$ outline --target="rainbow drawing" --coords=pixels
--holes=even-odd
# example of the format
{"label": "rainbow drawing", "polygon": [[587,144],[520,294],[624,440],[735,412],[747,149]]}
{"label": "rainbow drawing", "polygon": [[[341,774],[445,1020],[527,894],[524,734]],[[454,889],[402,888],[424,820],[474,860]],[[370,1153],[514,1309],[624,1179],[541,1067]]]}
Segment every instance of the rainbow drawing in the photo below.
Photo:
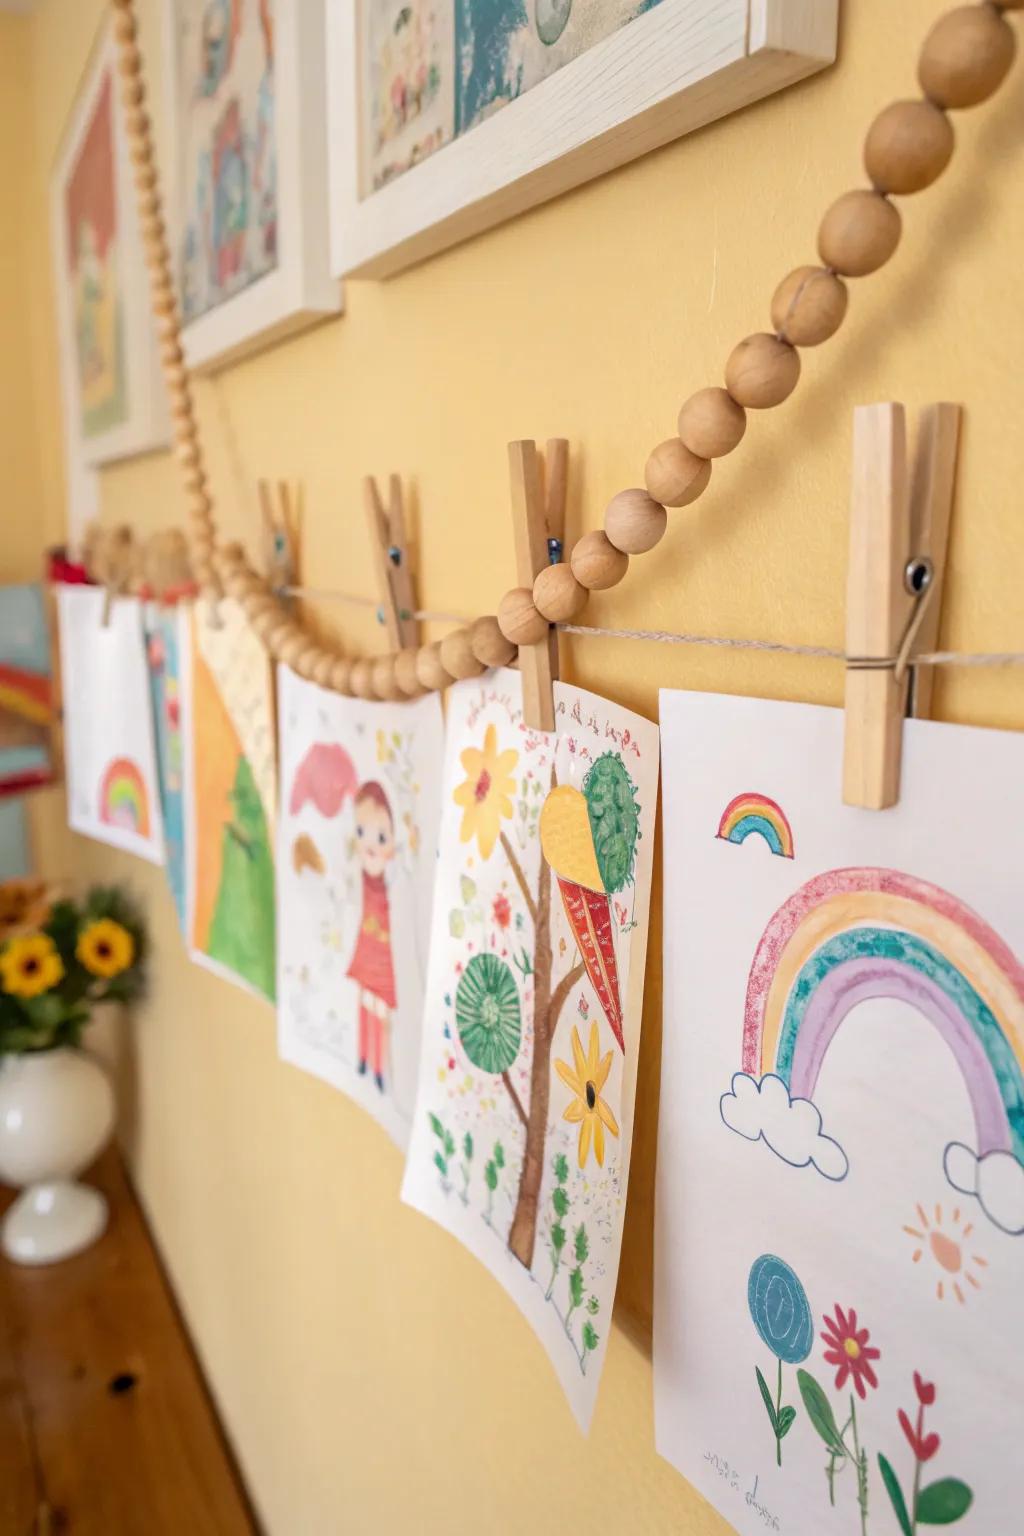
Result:
{"label": "rainbow drawing", "polygon": [[735,844],[742,844],[749,835],[756,834],[763,838],[774,855],[789,858],[794,857],[794,841],[789,821],[779,805],[768,796],[755,792],[745,792],[736,796],[725,808],[718,827],[717,837]]}
{"label": "rainbow drawing", "polygon": [[138,765],[128,757],[119,757],[108,765],[101,780],[99,796],[99,819],[105,824],[123,828],[147,838],[150,832],[149,806],[146,785]]}
{"label": "rainbow drawing", "polygon": [[846,868],[823,873],[802,886],[772,917],[756,949],[746,996],[743,1041],[743,1071],[757,1080],[771,1073],[782,1079],[792,1098],[813,1099],[822,1064],[840,1026],[859,1002],[888,997],[909,1003],[936,1027],[956,1060],[968,1089],[975,1122],[977,1155],[1008,1151],[1024,1164],[1024,969],[1002,939],[971,909],[943,889],[898,871],[876,868]]}

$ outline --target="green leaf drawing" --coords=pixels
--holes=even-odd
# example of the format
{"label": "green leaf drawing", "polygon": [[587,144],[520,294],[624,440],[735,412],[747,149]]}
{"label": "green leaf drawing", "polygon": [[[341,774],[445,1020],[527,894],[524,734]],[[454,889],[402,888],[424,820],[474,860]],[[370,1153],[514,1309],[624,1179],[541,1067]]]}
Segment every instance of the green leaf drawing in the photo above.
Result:
{"label": "green leaf drawing", "polygon": [[778,1416],[778,1424],[777,1433],[780,1440],[785,1437],[796,1418],[797,1414],[797,1410],[789,1405],[785,1405],[781,1410]]}
{"label": "green leaf drawing", "polygon": [[592,1316],[597,1315],[600,1309],[600,1303],[598,1299],[595,1295],[591,1295],[588,1299],[587,1304],[587,1311]]}
{"label": "green leaf drawing", "polygon": [[806,1370],[798,1369],[797,1378],[800,1392],[807,1413],[816,1431],[829,1449],[845,1457],[846,1451],[836,1423],[832,1408],[824,1391],[817,1381]]}
{"label": "green leaf drawing", "polygon": [[578,1267],[571,1272],[569,1279],[569,1290],[571,1303],[574,1309],[582,1305],[584,1294],[584,1282],[582,1269]]}
{"label": "green leaf drawing", "polygon": [[886,1457],[879,1452],[877,1460],[883,1481],[903,1536],[913,1536],[913,1531],[904,1496],[897,1475]]}
{"label": "green leaf drawing", "polygon": [[560,1253],[565,1244],[566,1238],[566,1234],[564,1228],[559,1224],[554,1224],[551,1229],[550,1235],[553,1248]]}
{"label": "green leaf drawing", "polygon": [[496,1191],[498,1180],[498,1171],[494,1161],[489,1161],[485,1166],[484,1174],[487,1187],[492,1192]]}
{"label": "green leaf drawing", "polygon": [[513,1065],[519,1051],[522,1031],[518,988],[511,970],[506,963],[490,952],[472,956],[459,980],[456,992],[456,1025],[463,1048],[472,1065],[488,1073],[499,1075]]}
{"label": "green leaf drawing", "polygon": [[499,1169],[503,1169],[505,1165],[505,1158],[502,1143],[498,1142],[495,1144],[493,1156],[495,1165]]}
{"label": "green leaf drawing", "polygon": [[427,1112],[432,1131],[435,1136],[443,1139],[444,1133],[444,1129],[442,1124],[437,1116],[431,1112]]}
{"label": "green leaf drawing", "polygon": [[465,1134],[463,1142],[463,1149],[464,1155],[467,1160],[471,1160],[473,1156],[474,1146],[472,1135],[467,1131]]}
{"label": "green leaf drawing", "polygon": [[446,1158],[452,1157],[455,1152],[455,1142],[453,1137],[450,1132],[444,1130],[443,1137],[443,1145]]}
{"label": "green leaf drawing", "polygon": [[435,1151],[433,1160],[435,1165],[440,1172],[443,1178],[447,1179],[448,1169],[447,1164],[440,1151]]}
{"label": "green leaf drawing", "polygon": [[927,1486],[918,1495],[915,1513],[916,1521],[921,1524],[940,1525],[952,1524],[962,1518],[969,1508],[973,1500],[972,1490],[958,1478],[944,1478]]}
{"label": "green leaf drawing", "polygon": [[599,1342],[599,1336],[589,1321],[584,1323],[582,1331],[582,1339],[584,1350],[589,1352],[595,1350]]}
{"label": "green leaf drawing", "polygon": [[477,889],[475,882],[469,877],[464,874],[460,878],[460,888],[463,904],[468,906],[472,902],[476,895]]}
{"label": "green leaf drawing", "polygon": [[558,1153],[553,1160],[553,1167],[556,1179],[560,1184],[564,1184],[567,1180],[569,1172],[569,1168],[567,1159],[564,1154]]}
{"label": "green leaf drawing", "polygon": [[760,1369],[755,1367],[757,1381],[761,1396],[770,1419],[773,1432],[778,1438],[779,1435],[779,1422],[769,1387]]}
{"label": "green leaf drawing", "polygon": [[465,915],[461,909],[456,908],[451,910],[449,917],[449,930],[452,937],[456,939],[460,939],[464,936],[466,926],[465,919]]}
{"label": "green leaf drawing", "polygon": [[553,1208],[556,1214],[560,1219],[565,1217],[569,1211],[570,1205],[568,1196],[564,1188],[560,1185],[556,1185],[552,1193],[552,1202]]}
{"label": "green leaf drawing", "polygon": [[575,1256],[578,1264],[585,1262],[589,1254],[589,1244],[585,1227],[582,1223],[574,1232],[574,1246]]}
{"label": "green leaf drawing", "polygon": [[639,809],[635,800],[636,791],[621,759],[611,751],[596,759],[583,781],[582,792],[586,801],[596,857],[605,892],[620,892],[632,877],[636,846],[639,836]]}

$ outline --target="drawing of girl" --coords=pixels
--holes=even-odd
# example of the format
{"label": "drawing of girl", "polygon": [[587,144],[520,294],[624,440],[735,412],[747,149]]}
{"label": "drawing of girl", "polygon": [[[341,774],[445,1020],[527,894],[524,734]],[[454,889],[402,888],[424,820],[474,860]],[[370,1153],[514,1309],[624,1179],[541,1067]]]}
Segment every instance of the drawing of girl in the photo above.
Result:
{"label": "drawing of girl", "polygon": [[388,891],[384,873],[395,854],[394,820],[388,796],[380,783],[370,780],[357,787],[354,798],[356,849],[362,871],[362,915],[355,949],[347,974],[359,987],[358,1070],[361,1075],[372,1070],[378,1090],[384,1092],[384,1075],[392,1012],[396,1005]]}

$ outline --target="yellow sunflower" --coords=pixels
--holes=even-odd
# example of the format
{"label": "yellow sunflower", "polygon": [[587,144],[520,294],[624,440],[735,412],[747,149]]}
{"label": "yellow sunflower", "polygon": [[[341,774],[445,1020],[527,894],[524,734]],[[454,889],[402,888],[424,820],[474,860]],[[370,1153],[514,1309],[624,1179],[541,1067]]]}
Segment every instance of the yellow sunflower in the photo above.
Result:
{"label": "yellow sunflower", "polygon": [[499,752],[497,748],[497,731],[494,724],[488,724],[482,749],[468,748],[461,753],[461,762],[468,778],[454,790],[454,802],[464,810],[460,834],[461,842],[470,842],[475,836],[482,859],[489,859],[500,833],[502,819],[511,819],[513,812],[512,798],[516,787],[512,774],[518,759],[517,750],[509,749]]}
{"label": "yellow sunflower", "polygon": [[0,953],[0,988],[10,995],[25,998],[33,998],[57,985],[64,975],[64,967],[53,941],[47,934],[35,933],[11,939]]}
{"label": "yellow sunflower", "polygon": [[619,1128],[613,1114],[600,1095],[609,1074],[613,1053],[611,1049],[601,1058],[598,1024],[592,1020],[587,1054],[585,1058],[577,1026],[572,1027],[572,1044],[575,1072],[564,1062],[556,1059],[555,1066],[558,1074],[575,1096],[564,1111],[564,1120],[579,1124],[578,1159],[580,1169],[585,1167],[592,1144],[598,1165],[603,1168],[605,1149],[605,1128],[615,1137],[619,1137]]}
{"label": "yellow sunflower", "polygon": [[83,966],[93,975],[107,979],[117,976],[131,965],[135,955],[135,944],[132,935],[120,924],[109,918],[103,918],[94,921],[84,928],[77,939],[76,956]]}

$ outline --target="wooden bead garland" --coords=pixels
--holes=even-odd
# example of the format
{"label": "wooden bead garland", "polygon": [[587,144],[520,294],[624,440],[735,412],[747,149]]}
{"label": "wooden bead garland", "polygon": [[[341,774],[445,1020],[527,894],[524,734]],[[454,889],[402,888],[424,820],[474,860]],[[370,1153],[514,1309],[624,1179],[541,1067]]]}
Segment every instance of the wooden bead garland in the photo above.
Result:
{"label": "wooden bead garland", "polygon": [[587,601],[587,590],[577,581],[568,565],[560,563],[542,568],[534,580],[533,593],[533,603],[539,614],[552,623],[571,622],[582,613]]}
{"label": "wooden bead garland", "polygon": [[180,325],[154,156],[132,0],[112,0],[124,118],[169,405],[186,496],[190,560],[203,590],[216,599],[225,584],[272,656],[326,687],[364,697],[397,698],[446,687],[453,677],[512,662],[517,646],[539,643],[552,623],[568,623],[583,610],[589,590],[607,590],[625,576],[629,556],[653,549],[667,530],[666,506],[682,507],[697,499],[709,483],[712,460],[732,451],[744,436],[747,408],[764,409],[781,403],[794,389],[801,373],[797,347],[816,346],[834,334],[846,316],[847,290],[841,278],[866,276],[886,263],[899,245],[902,222],[889,197],[923,190],[943,172],[952,156],[955,135],[945,113],[979,104],[999,87],[1014,60],[1017,39],[1002,13],[1024,9],[1024,0],[992,0],[953,9],[935,23],[922,46],[918,74],[925,100],[895,102],[878,114],[865,137],[864,162],[872,187],[845,193],[825,212],[817,245],[823,267],[799,267],[778,285],[770,309],[775,333],[750,336],[735,348],[726,365],[725,388],[699,389],[680,410],[677,435],[651,452],[645,471],[646,488],[621,490],[607,505],[603,529],[581,537],[566,563],[543,568],[531,589],[514,588],[501,599],[496,617],[486,616],[433,644],[356,662],[311,640],[237,548],[217,551],[207,477],[180,337]]}
{"label": "wooden bead garland", "polygon": [[918,78],[924,95],[939,106],[952,109],[963,109],[982,103],[1000,86],[1013,61],[1016,49],[1016,36],[1003,16],[991,4],[965,5],[949,12],[936,23],[925,40],[919,61]]}
{"label": "wooden bead garland", "polygon": [[819,345],[836,333],[845,316],[848,302],[848,289],[836,274],[822,267],[804,266],[796,269],[784,279],[776,290],[771,303],[771,320],[778,337],[800,348]]}
{"label": "wooden bead garland", "polygon": [[574,546],[570,562],[572,574],[582,587],[589,591],[611,589],[625,577],[629,562],[629,556],[616,548],[602,530],[595,530],[582,536]]}
{"label": "wooden bead garland", "polygon": [[607,506],[604,519],[605,533],[613,545],[627,555],[642,554],[655,547],[665,533],[667,525],[667,514],[663,505],[656,501],[643,489],[631,488],[618,493]]}
{"label": "wooden bead garland", "polygon": [[825,265],[843,276],[865,276],[877,270],[889,260],[898,245],[902,229],[901,217],[896,208],[879,193],[865,189],[848,192],[836,200],[827,211],[820,225],[818,239],[819,254]]}

